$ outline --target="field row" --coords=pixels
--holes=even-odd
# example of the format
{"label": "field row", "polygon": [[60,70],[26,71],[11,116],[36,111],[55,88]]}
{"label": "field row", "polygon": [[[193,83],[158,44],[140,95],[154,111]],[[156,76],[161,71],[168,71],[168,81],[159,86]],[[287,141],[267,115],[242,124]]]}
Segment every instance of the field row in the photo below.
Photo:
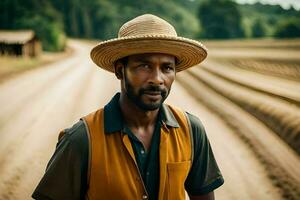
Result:
{"label": "field row", "polygon": [[275,61],[271,59],[259,59],[246,58],[242,59],[227,59],[228,63],[241,68],[265,74],[281,77],[288,79],[299,81],[300,81],[300,60],[293,61],[289,60],[275,60]]}
{"label": "field row", "polygon": [[236,104],[257,118],[270,128],[276,133],[285,141],[300,155],[300,108],[297,106],[281,99],[275,98],[266,94],[262,92],[256,91],[244,85],[244,86],[235,83],[219,77],[215,75],[211,72],[207,72],[205,69],[197,68],[193,68],[188,72],[199,81],[202,81],[215,91],[229,99]]}
{"label": "field row", "polygon": [[[223,93],[213,88],[213,84],[215,84],[219,78],[215,77],[214,82],[204,81],[198,77],[199,74],[203,75],[202,78],[208,74],[203,71],[198,71],[196,76],[194,71],[184,73],[176,78],[187,90],[193,96],[199,101],[211,109],[224,120],[245,143],[251,148],[266,170],[267,175],[275,186],[279,188],[284,198],[293,199],[298,199],[300,196],[300,189],[298,186],[300,182],[300,172],[297,166],[300,166],[300,162],[297,154],[291,150],[289,146],[279,138],[259,121],[239,106],[223,95]],[[225,84],[220,90],[227,88]],[[221,129],[219,134],[223,134]]]}
{"label": "field row", "polygon": [[225,80],[251,89],[268,95],[277,98],[287,101],[300,107],[300,82],[280,78],[268,75],[262,74],[247,70],[231,65],[227,65],[226,63],[222,63],[216,62],[210,60],[201,66],[207,71],[220,78]]}
{"label": "field row", "polygon": [[[277,99],[269,101],[273,97],[266,97],[258,92],[228,81],[212,74],[204,69],[198,68],[193,68],[178,78],[179,82],[196,98],[203,103],[221,117],[250,147],[265,167],[267,173],[273,184],[279,188],[282,193],[283,197],[287,197],[290,199],[296,199],[300,196],[299,181],[299,170],[294,168],[295,166],[299,166],[299,160],[297,155],[281,139],[277,138],[275,134],[262,126],[261,122],[273,128],[277,127],[281,130],[286,130],[281,136],[283,138],[290,138],[295,133],[290,133],[288,130],[299,130],[300,119],[295,110],[290,109],[289,105]],[[293,140],[285,139],[291,146],[297,147],[300,143],[294,142],[295,138]],[[289,163],[298,163],[294,166],[286,163],[283,158],[287,159]],[[254,116],[260,120],[255,120],[249,116]],[[288,109],[288,115],[284,112]],[[274,111],[274,101],[276,104]],[[299,136],[299,131],[295,134]]]}
{"label": "field row", "polygon": [[266,39],[264,40],[241,40],[219,41],[207,41],[206,44],[209,50],[209,56],[207,60],[212,60],[217,61],[227,66],[233,66],[251,71],[256,72],[263,74],[275,76],[300,82],[300,39],[290,40],[276,40]]}
{"label": "field row", "polygon": [[284,39],[279,40],[275,39],[260,39],[242,40],[238,39],[236,40],[226,40],[220,41],[222,40],[212,41],[203,41],[206,46],[210,49],[215,48],[223,48],[230,49],[237,48],[250,49],[248,48],[257,49],[262,48],[271,50],[275,48],[278,49],[282,49],[286,50],[289,49],[296,50],[300,50],[300,40],[298,39],[288,39],[284,40]]}

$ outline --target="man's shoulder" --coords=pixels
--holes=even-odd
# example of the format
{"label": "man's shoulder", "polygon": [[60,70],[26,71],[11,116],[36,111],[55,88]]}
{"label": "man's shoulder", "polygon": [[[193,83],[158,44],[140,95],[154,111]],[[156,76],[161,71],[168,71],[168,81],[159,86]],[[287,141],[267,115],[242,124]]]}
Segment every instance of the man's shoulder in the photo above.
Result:
{"label": "man's shoulder", "polygon": [[203,124],[199,118],[198,116],[197,118],[197,116],[186,111],[184,112],[186,113],[189,120],[193,129],[196,128],[200,130],[204,131],[204,127]]}
{"label": "man's shoulder", "polygon": [[203,124],[199,118],[195,115],[183,110],[182,108],[178,107],[173,105],[165,104],[166,106],[164,107],[169,108],[171,108],[171,110],[167,109],[163,109],[166,111],[164,112],[168,112],[172,110],[174,115],[174,110],[178,112],[180,112],[184,113],[187,117],[192,129],[192,132],[198,134],[205,134],[205,130]]}
{"label": "man's shoulder", "polygon": [[65,129],[60,133],[59,138],[59,142],[66,140],[67,140],[71,143],[76,145],[80,145],[81,146],[86,144],[86,142],[88,139],[86,128],[83,120],[79,120],[79,121],[69,128]]}
{"label": "man's shoulder", "polygon": [[205,129],[203,124],[199,118],[199,117],[188,112],[186,112],[188,119],[190,122],[191,127],[194,140],[196,146],[195,147],[199,144],[198,143],[197,141],[202,141],[207,139],[207,137]]}

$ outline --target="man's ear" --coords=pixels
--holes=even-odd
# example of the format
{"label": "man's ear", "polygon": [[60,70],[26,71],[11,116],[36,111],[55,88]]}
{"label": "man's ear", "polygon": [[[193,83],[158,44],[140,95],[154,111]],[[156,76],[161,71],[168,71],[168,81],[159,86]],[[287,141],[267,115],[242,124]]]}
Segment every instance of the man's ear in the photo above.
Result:
{"label": "man's ear", "polygon": [[117,61],[114,66],[115,70],[115,74],[116,76],[119,80],[123,79],[123,72],[122,71],[124,67],[123,63],[122,63],[119,61]]}

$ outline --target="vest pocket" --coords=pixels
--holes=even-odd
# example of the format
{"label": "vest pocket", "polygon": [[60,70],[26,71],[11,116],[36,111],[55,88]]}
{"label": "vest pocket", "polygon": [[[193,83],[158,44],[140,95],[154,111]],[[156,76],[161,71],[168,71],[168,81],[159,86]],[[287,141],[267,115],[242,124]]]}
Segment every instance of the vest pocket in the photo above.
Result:
{"label": "vest pocket", "polygon": [[188,175],[191,163],[191,161],[182,161],[184,162],[168,163],[167,162],[168,184],[168,199],[171,200],[185,200],[185,194],[184,183]]}

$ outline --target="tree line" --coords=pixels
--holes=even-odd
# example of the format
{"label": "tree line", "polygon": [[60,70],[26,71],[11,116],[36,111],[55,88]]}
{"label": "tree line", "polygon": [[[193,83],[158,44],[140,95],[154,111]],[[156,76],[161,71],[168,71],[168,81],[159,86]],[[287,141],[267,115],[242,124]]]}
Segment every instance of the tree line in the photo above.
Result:
{"label": "tree line", "polygon": [[53,51],[62,50],[65,45],[66,35],[70,37],[102,39],[117,37],[117,33],[120,26],[125,22],[132,18],[141,14],[148,13],[156,14],[170,22],[174,25],[179,35],[186,37],[196,38],[223,39],[253,37],[300,37],[300,16],[299,11],[293,9],[285,10],[279,6],[262,5],[258,3],[253,5],[241,5],[229,0],[174,0],[170,1],[156,0],[142,0],[136,1],[114,0],[87,0],[83,1],[75,0],[2,0],[0,3],[0,29],[33,29],[42,41],[45,50]]}

